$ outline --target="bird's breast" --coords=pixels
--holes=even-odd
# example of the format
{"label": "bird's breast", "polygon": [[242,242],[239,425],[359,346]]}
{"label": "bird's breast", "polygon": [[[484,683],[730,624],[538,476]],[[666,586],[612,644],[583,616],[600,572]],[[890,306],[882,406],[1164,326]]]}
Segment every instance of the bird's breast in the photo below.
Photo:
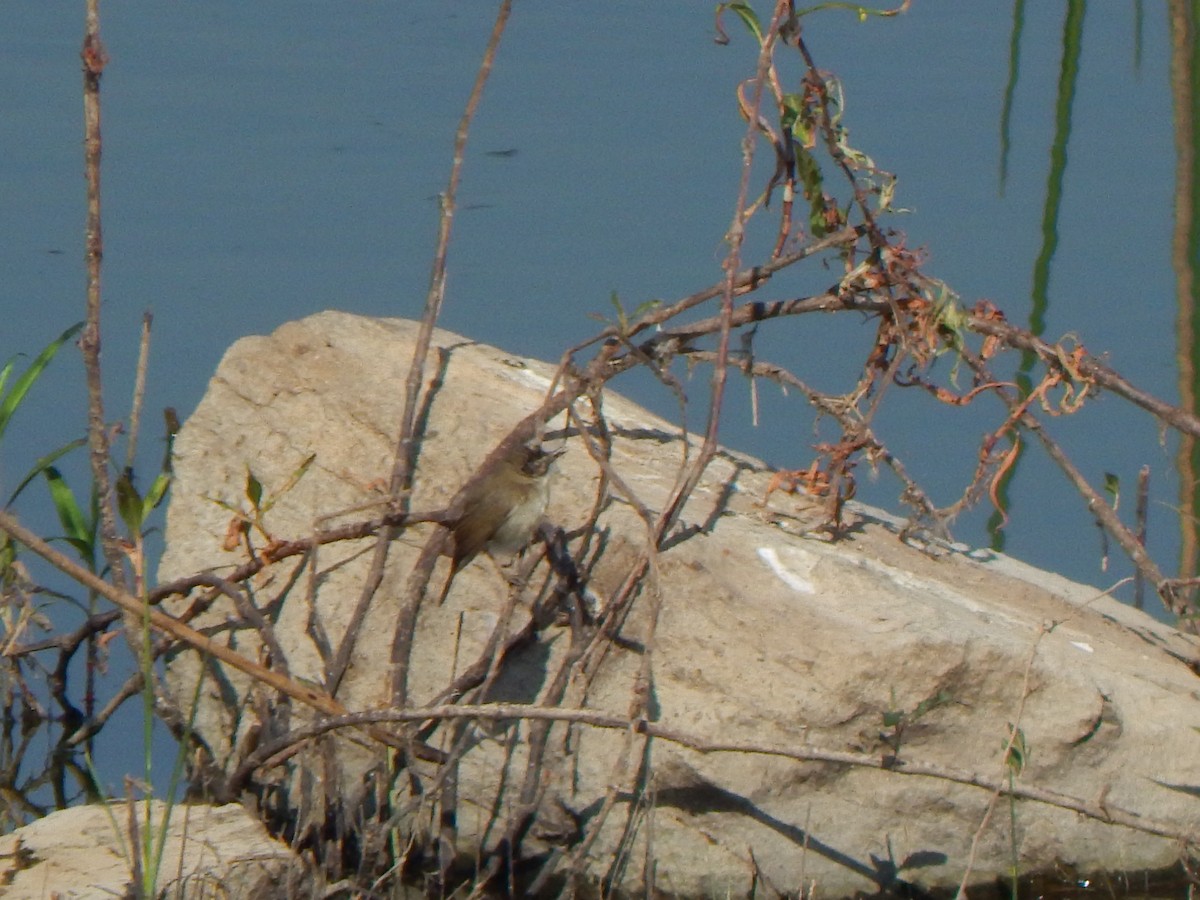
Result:
{"label": "bird's breast", "polygon": [[548,488],[547,479],[541,478],[529,482],[525,487],[521,501],[513,505],[510,511],[487,544],[489,550],[494,553],[515,554],[527,545],[535,528],[544,514],[548,503]]}

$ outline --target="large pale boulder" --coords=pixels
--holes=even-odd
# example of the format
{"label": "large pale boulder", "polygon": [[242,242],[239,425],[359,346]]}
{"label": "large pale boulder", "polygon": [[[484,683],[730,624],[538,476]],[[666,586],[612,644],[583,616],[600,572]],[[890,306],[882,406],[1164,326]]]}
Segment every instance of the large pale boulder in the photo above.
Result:
{"label": "large pale boulder", "polygon": [[[585,724],[555,724],[528,779],[530,723],[485,723],[436,731],[428,740],[445,748],[452,733],[468,741],[454,778],[456,826],[440,836],[471,859],[501,846],[522,785],[536,787],[537,818],[512,853],[551,886],[569,867],[618,889],[703,897],[745,893],[753,884],[832,897],[912,885],[953,888],[971,862],[973,883],[1006,876],[1015,852],[1021,874],[1169,868],[1181,852],[1172,835],[1200,835],[1200,757],[1193,751],[1200,719],[1193,640],[1086,587],[987,553],[925,552],[903,544],[885,515],[856,507],[849,536],[832,543],[818,534],[819,504],[767,488],[772,474],[753,459],[723,450],[708,469],[613,640],[596,640],[591,627],[568,615],[537,621],[502,662],[480,703],[539,703],[566,664],[563,706],[626,716],[632,707],[685,742]],[[277,541],[378,514],[391,463],[416,324],[326,312],[234,344],[176,443],[176,469],[160,581],[210,569],[221,575],[246,560],[246,551],[222,549],[234,506],[248,510],[247,467],[264,487],[262,526]],[[442,507],[507,430],[542,401],[555,367],[437,331],[436,389],[424,415],[414,510]],[[319,683],[361,592],[374,543],[370,538],[323,546],[316,557],[284,560],[252,578],[251,600],[272,625],[277,649],[266,655],[251,623],[223,597],[197,621],[216,637],[298,679]],[[534,596],[546,598],[555,579],[539,568],[512,613],[504,612],[508,584],[482,556],[461,572],[441,606],[436,600],[449,563],[440,562],[413,636],[409,705],[430,703],[484,654],[495,631],[509,637],[528,625]],[[256,773],[257,785],[277,780],[292,804],[305,809],[377,809],[386,784],[390,807],[418,810],[400,826],[420,842],[433,839],[444,781],[435,763],[418,762],[401,778],[381,767],[378,744],[345,730],[334,743],[306,745]],[[252,748],[312,718],[241,675],[207,660],[196,727],[222,769],[231,773]],[[409,527],[394,543],[337,699],[354,711],[387,706],[395,626],[415,559],[431,525]],[[679,428],[608,392],[602,408],[613,443],[611,471],[653,515],[663,508],[685,454]],[[601,611],[645,552],[647,525],[620,490],[598,516],[584,572],[587,604]],[[602,475],[576,430],[560,417],[547,425],[549,438],[566,440],[547,516],[579,545]],[[1005,783],[1010,722],[1027,748],[1016,786],[1091,814],[1025,798],[995,810],[988,785]],[[172,658],[169,677],[182,704],[190,702],[201,659],[182,651]],[[291,486],[288,480],[312,453],[312,467]],[[687,741],[724,745],[708,753],[684,745]],[[1106,809],[1133,828],[1101,822]]]}

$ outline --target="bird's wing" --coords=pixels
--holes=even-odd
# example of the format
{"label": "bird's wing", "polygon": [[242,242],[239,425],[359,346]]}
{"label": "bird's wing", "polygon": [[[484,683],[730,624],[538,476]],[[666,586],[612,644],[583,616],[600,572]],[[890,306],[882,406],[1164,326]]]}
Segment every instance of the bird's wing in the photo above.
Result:
{"label": "bird's wing", "polygon": [[503,525],[512,511],[512,502],[489,492],[473,498],[466,504],[466,511],[454,529],[455,550],[453,559],[456,570],[466,565],[477,553],[481,551]]}

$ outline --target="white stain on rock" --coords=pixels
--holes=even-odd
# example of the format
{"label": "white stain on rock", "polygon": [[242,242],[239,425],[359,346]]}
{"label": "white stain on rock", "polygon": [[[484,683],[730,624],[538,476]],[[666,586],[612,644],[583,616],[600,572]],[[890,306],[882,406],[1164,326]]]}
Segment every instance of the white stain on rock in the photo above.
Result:
{"label": "white stain on rock", "polygon": [[809,562],[803,575],[796,572],[794,568],[784,563],[774,547],[758,547],[758,555],[778,578],[795,591],[807,594],[816,594],[816,589],[813,583],[805,576],[810,574],[815,561]]}

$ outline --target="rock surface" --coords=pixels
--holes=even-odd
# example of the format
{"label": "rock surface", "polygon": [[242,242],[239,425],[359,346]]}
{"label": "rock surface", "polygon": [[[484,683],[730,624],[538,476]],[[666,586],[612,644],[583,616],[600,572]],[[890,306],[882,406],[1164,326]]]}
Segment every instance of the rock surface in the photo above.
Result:
{"label": "rock surface", "polygon": [[[648,701],[648,719],[701,740],[787,751],[816,747],[878,761],[899,758],[893,770],[751,752],[698,752],[677,743],[582,725],[553,727],[541,773],[538,821],[517,851],[558,872],[586,840],[585,877],[624,889],[702,898],[772,888],[835,897],[914,884],[926,889],[954,889],[971,858],[973,884],[1007,875],[1014,847],[1022,873],[1168,868],[1179,856],[1177,841],[1029,800],[1017,801],[1013,834],[1006,802],[989,818],[991,792],[956,781],[904,772],[923,766],[1003,783],[1009,722],[1018,725],[1028,751],[1017,785],[1152,819],[1162,831],[1200,836],[1197,678],[1195,641],[1086,587],[990,554],[924,553],[901,542],[885,515],[856,507],[851,535],[833,543],[814,533],[821,516],[814,501],[775,491],[763,505],[771,473],[755,460],[724,450],[710,466],[614,641],[588,657],[590,682],[576,666],[562,704],[625,716],[638,695]],[[210,569],[221,575],[247,556],[221,547],[234,507],[246,508],[247,466],[264,487],[264,530],[279,540],[376,514],[389,473],[416,324],[328,312],[236,342],[176,442],[176,469],[160,581]],[[441,367],[425,425],[413,509],[439,508],[514,424],[541,402],[555,369],[440,331]],[[254,578],[253,602],[271,622],[290,675],[321,683],[324,642],[336,649],[369,567],[373,539],[323,546],[312,568],[288,559]],[[540,568],[511,615],[502,615],[508,586],[485,557],[456,577],[444,604],[435,602],[448,563],[440,562],[414,634],[410,705],[428,703],[484,651],[494,631],[512,635],[529,621],[531,602],[550,580]],[[468,728],[474,740],[458,765],[456,846],[467,855],[497,847],[526,771],[530,726]],[[283,717],[273,695],[251,689],[248,678],[208,662],[196,727],[225,771],[233,771],[250,746],[310,718],[300,707]],[[680,429],[608,391],[602,407],[613,439],[612,472],[654,513],[666,502],[685,452]],[[393,634],[408,575],[430,525],[410,527],[395,543],[338,699],[354,711],[387,706]],[[316,803],[316,785],[352,804],[369,802],[366,771],[379,763],[379,749],[345,734],[336,743],[337,774],[330,779],[329,756],[310,748],[260,775],[285,780],[294,802]],[[618,497],[600,514],[586,588],[597,609],[603,607],[644,551],[646,527],[632,503]],[[471,702],[538,702],[579,636],[576,627],[558,623],[507,656],[491,691]],[[595,501],[601,473],[576,430],[559,419],[547,427],[568,446],[554,479],[548,519],[572,534],[573,550]],[[262,658],[256,632],[223,598],[199,622],[252,658]],[[169,677],[180,698],[190,698],[201,661],[184,651],[171,660]],[[436,768],[416,768],[423,790],[437,792]],[[315,462],[293,486],[281,490],[311,453]],[[405,823],[419,842],[424,825]]]}
{"label": "rock surface", "polygon": [[[131,874],[129,808],[124,802],[62,809],[0,838],[0,894],[8,900],[43,900],[50,897],[79,898],[139,896]],[[219,806],[177,806],[172,808],[157,886],[163,896],[252,898],[302,895],[288,892],[304,883],[305,868],[286,846],[270,837],[260,823],[238,804]],[[156,828],[163,822],[164,804],[154,800],[151,815]],[[145,829],[145,806],[139,803],[135,808],[139,829]]]}

